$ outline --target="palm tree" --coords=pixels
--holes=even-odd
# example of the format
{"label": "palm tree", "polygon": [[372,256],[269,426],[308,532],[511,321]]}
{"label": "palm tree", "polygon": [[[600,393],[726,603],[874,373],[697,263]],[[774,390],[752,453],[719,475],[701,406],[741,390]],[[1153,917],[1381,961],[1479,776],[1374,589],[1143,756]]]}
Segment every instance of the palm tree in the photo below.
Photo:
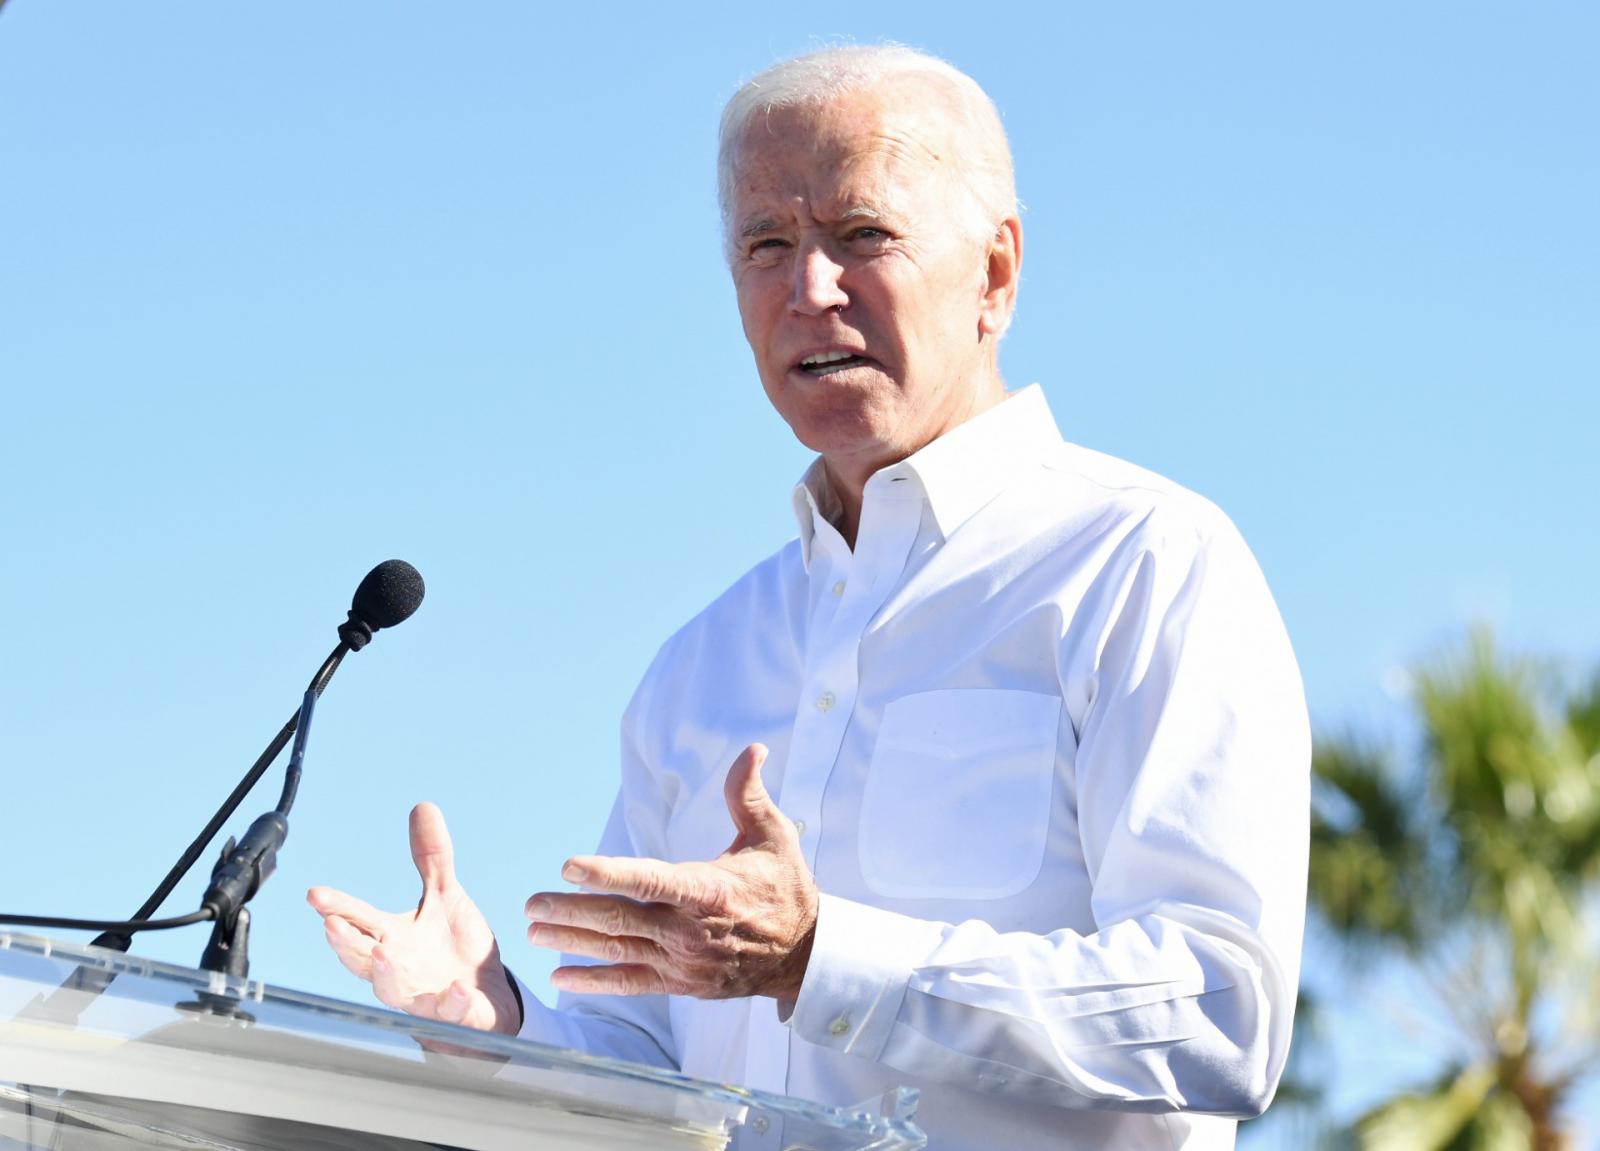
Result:
{"label": "palm tree", "polygon": [[1486,630],[1478,630],[1461,648],[1415,672],[1411,682],[1420,730],[1413,755],[1397,758],[1356,736],[1321,740],[1316,753],[1310,892],[1313,911],[1357,960],[1400,960],[1438,997],[1448,1052],[1433,1082],[1391,1097],[1357,1121],[1350,1135],[1357,1146],[1374,1151],[1452,1151],[1456,1149],[1573,1151],[1569,1107],[1582,1079],[1600,1067],[1600,771],[1600,676],[1574,692],[1546,665],[1500,654]]}

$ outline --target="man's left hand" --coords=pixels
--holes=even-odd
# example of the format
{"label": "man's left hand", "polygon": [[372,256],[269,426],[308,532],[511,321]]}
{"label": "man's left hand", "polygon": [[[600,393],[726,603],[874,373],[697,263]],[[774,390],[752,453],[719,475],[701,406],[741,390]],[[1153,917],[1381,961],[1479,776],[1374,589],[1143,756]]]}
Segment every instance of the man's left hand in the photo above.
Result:
{"label": "man's left hand", "polygon": [[803,856],[796,827],[774,804],[759,776],[768,749],[757,743],[742,751],[726,778],[725,797],[737,834],[731,846],[713,861],[675,864],[649,859],[588,856],[572,858],[563,869],[563,878],[584,888],[584,893],[538,893],[528,899],[529,938],[534,944],[600,960],[601,966],[561,966],[551,976],[552,985],[563,991],[610,994],[673,994],[712,999],[765,995],[790,1003],[797,999],[810,953],[818,909],[818,891]]}

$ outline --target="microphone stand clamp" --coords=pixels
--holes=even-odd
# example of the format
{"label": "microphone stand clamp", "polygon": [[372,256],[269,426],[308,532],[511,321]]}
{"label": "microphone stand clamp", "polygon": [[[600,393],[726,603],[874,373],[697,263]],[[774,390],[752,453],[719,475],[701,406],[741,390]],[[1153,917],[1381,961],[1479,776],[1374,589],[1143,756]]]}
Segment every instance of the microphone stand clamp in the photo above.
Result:
{"label": "microphone stand clamp", "polygon": [[[242,982],[247,978],[250,913],[247,907],[239,907],[230,918],[216,920],[200,964],[201,969],[237,978]],[[195,989],[195,1000],[177,1003],[178,1009],[240,1022],[245,1025],[255,1023],[255,1016],[242,1009],[240,1001],[236,996],[209,990]]]}

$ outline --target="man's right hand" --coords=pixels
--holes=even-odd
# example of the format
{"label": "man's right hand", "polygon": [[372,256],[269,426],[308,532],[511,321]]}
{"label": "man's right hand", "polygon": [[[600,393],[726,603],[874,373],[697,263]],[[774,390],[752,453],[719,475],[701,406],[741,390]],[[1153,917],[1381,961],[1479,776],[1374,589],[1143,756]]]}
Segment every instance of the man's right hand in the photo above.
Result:
{"label": "man's right hand", "polygon": [[422,898],[414,911],[387,914],[341,891],[319,886],[308,890],[307,901],[323,916],[327,940],[348,970],[371,983],[378,999],[386,1005],[423,1017],[513,1035],[521,1028],[521,1012],[488,922],[455,878],[451,840],[440,809],[425,802],[413,808],[410,817],[411,854],[422,880]]}

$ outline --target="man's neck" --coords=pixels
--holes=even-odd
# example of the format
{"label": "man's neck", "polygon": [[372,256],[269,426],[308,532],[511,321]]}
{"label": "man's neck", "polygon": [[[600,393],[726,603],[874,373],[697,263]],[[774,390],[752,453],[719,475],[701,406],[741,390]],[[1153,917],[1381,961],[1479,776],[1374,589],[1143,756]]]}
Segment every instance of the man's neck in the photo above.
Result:
{"label": "man's neck", "polygon": [[937,430],[909,447],[864,457],[836,457],[824,455],[823,464],[829,486],[840,506],[839,516],[834,525],[853,552],[860,523],[866,482],[878,471],[904,460],[929,443],[1006,399],[1003,382],[995,375],[990,385],[973,391],[971,403],[938,426]]}

